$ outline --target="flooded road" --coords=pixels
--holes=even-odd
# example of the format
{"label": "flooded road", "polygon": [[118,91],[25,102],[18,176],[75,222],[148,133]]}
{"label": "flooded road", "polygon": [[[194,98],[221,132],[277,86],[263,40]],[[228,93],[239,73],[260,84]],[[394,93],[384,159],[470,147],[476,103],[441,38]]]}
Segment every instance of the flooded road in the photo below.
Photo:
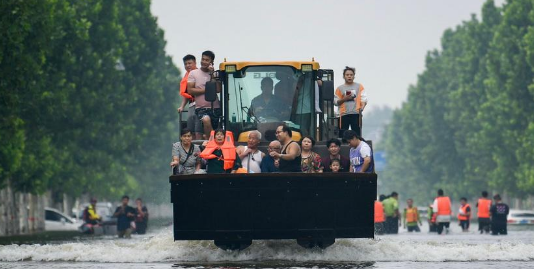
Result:
{"label": "flooded road", "polygon": [[423,227],[421,233],[408,233],[403,231],[398,235],[378,236],[375,240],[361,239],[341,239],[325,250],[316,249],[310,250],[302,248],[293,240],[276,240],[255,241],[248,249],[238,252],[228,252],[216,248],[211,241],[185,241],[173,242],[172,227],[167,227],[143,236],[134,236],[131,240],[119,239],[109,236],[96,238],[84,237],[71,241],[55,242],[48,244],[29,244],[0,246],[0,268],[170,268],[401,268],[505,268],[509,267],[524,268],[534,267],[534,229],[529,227],[511,228],[508,236],[481,235],[475,232],[462,233],[458,226],[452,224],[451,234],[441,236],[434,233],[428,233],[428,227]]}

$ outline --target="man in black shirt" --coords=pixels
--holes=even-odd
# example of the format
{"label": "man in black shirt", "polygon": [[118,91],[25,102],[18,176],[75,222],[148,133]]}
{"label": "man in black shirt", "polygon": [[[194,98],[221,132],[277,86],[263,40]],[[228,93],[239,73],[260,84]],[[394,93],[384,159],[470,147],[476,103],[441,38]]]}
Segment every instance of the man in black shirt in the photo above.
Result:
{"label": "man in black shirt", "polygon": [[136,210],[128,205],[129,201],[129,197],[126,195],[122,197],[122,202],[121,206],[117,207],[113,217],[117,217],[117,231],[119,238],[131,238],[132,229],[132,222],[134,221]]}
{"label": "man in black shirt", "polygon": [[507,233],[507,216],[509,213],[509,206],[502,202],[500,194],[494,195],[495,204],[491,206],[490,210],[492,235],[499,235],[497,234],[506,235]]}

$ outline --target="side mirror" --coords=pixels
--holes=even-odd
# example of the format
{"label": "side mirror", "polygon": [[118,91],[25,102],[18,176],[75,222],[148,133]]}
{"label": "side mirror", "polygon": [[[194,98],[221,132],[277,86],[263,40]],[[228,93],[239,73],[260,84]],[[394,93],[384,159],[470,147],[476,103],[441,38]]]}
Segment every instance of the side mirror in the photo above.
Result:
{"label": "side mirror", "polygon": [[208,102],[213,102],[217,100],[217,83],[212,81],[210,81],[206,83],[205,88],[205,100]]}
{"label": "side mirror", "polygon": [[333,101],[334,99],[334,82],[332,81],[324,81],[323,80],[321,89],[322,95],[322,97],[324,101]]}

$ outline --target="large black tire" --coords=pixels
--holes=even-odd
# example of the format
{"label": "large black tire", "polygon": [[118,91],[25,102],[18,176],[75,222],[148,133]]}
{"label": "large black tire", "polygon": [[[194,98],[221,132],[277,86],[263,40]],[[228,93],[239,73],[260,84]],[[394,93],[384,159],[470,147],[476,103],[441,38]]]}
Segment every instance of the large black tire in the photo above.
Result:
{"label": "large black tire", "polygon": [[325,238],[321,239],[297,239],[297,243],[301,246],[309,249],[318,247],[322,249],[325,249],[335,243],[335,238]]}
{"label": "large black tire", "polygon": [[214,244],[218,247],[224,250],[230,250],[232,251],[237,250],[243,250],[250,246],[252,244],[252,240],[214,240]]}

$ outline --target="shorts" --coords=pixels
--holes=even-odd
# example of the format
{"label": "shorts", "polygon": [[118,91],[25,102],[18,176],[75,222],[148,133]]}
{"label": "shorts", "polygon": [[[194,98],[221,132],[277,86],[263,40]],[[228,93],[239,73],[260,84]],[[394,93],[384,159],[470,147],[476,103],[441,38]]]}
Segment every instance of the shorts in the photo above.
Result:
{"label": "shorts", "polygon": [[187,119],[187,128],[191,130],[194,133],[203,133],[203,129],[202,124],[199,119],[195,112],[196,111],[191,111]]}
{"label": "shorts", "polygon": [[222,116],[222,112],[221,108],[213,108],[215,109],[207,108],[196,108],[195,113],[201,122],[203,118],[207,116],[210,117],[211,125],[212,123],[212,128],[215,129],[218,127],[218,121],[221,116]]}

